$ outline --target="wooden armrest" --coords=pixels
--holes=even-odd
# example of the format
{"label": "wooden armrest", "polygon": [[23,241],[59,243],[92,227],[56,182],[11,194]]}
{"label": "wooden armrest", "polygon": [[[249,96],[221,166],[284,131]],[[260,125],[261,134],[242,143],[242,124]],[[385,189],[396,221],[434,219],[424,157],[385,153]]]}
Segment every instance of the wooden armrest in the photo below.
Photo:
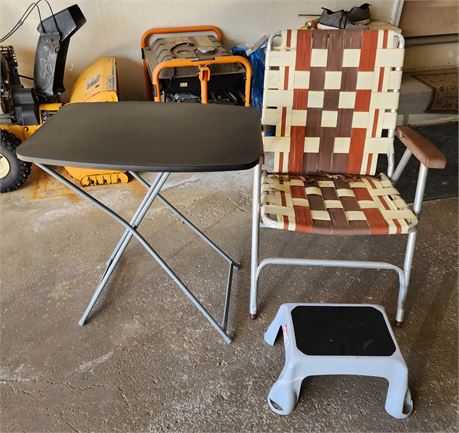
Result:
{"label": "wooden armrest", "polygon": [[446,164],[446,159],[442,152],[434,145],[424,137],[408,126],[400,126],[396,128],[395,134],[400,140],[416,157],[425,167],[441,169],[445,168]]}

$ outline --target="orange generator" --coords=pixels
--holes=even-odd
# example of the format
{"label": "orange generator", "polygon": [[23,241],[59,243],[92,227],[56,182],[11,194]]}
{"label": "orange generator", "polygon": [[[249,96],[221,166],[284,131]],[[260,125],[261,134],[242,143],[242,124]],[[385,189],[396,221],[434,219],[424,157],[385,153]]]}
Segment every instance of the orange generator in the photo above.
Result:
{"label": "orange generator", "polygon": [[214,25],[168,28],[153,28],[146,31],[142,36],[141,43],[147,94],[149,99],[159,102],[163,101],[178,102],[223,103],[250,106],[250,89],[252,73],[250,63],[245,57],[232,55],[222,44],[222,31]]}

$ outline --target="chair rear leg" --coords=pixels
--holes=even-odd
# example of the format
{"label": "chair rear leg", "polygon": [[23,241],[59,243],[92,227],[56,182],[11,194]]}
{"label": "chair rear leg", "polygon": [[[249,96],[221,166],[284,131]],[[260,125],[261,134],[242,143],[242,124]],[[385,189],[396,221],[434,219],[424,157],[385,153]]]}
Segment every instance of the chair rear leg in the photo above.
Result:
{"label": "chair rear leg", "polygon": [[413,260],[415,246],[416,240],[417,232],[418,231],[414,230],[408,234],[408,238],[405,256],[404,265],[404,280],[405,288],[400,287],[400,291],[399,295],[398,306],[396,316],[396,325],[401,326],[404,320],[405,306],[406,297],[409,285]]}
{"label": "chair rear leg", "polygon": [[252,236],[251,259],[251,275],[250,298],[250,318],[254,320],[257,315],[257,292],[258,278],[257,274],[258,268],[259,237],[259,221],[258,223],[259,213],[254,212],[252,224]]}
{"label": "chair rear leg", "polygon": [[260,193],[261,171],[261,167],[259,163],[254,169],[253,192],[252,223],[251,261],[251,275],[250,298],[250,304],[249,311],[251,319],[255,319],[257,314],[257,276],[258,264],[259,242],[260,220]]}

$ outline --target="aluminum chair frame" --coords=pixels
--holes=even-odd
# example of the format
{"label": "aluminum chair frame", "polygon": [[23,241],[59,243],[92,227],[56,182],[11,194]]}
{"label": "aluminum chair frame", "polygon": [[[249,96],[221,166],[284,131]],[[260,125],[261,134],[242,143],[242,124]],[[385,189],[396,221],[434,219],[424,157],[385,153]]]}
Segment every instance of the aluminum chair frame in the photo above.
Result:
{"label": "aluminum chair frame", "polygon": [[[417,233],[417,226],[410,229],[408,235],[403,268],[390,263],[371,261],[341,260],[306,259],[272,257],[259,260],[259,246],[260,228],[271,228],[260,222],[261,171],[263,163],[263,157],[261,157],[258,165],[254,168],[253,189],[251,261],[251,277],[249,313],[251,318],[255,320],[257,313],[257,303],[258,281],[261,271],[269,265],[298,266],[318,266],[344,268],[391,270],[397,272],[399,279],[399,292],[395,319],[397,325],[401,325],[404,319],[405,311],[405,303],[410,279]],[[388,160],[387,175],[394,184],[398,181],[413,153],[407,148],[395,169],[394,153],[387,154]],[[412,209],[418,219],[420,217],[428,171],[427,167],[421,163],[418,176],[415,197]],[[398,48],[403,49],[405,45],[402,34],[396,34],[398,41]],[[269,38],[267,50],[271,49],[274,38],[280,36],[279,32]],[[395,137],[395,128],[388,131],[388,137]]]}

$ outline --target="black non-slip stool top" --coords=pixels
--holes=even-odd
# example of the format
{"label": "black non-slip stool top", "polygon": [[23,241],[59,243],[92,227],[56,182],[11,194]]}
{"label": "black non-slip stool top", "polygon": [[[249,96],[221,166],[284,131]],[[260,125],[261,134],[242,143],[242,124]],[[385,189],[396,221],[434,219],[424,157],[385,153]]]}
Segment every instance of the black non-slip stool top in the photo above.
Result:
{"label": "black non-slip stool top", "polygon": [[396,348],[383,315],[378,309],[368,306],[297,306],[291,311],[297,347],[300,351],[307,355],[336,356],[390,356],[395,352]]}
{"label": "black non-slip stool top", "polygon": [[22,144],[17,149],[18,157],[25,161],[50,165],[84,167],[119,170],[169,172],[190,172],[223,171],[249,169],[257,164],[261,149],[260,115],[255,109],[228,105],[179,103],[159,103],[135,101],[124,101],[111,103],[85,103],[69,104],[59,111]]}

